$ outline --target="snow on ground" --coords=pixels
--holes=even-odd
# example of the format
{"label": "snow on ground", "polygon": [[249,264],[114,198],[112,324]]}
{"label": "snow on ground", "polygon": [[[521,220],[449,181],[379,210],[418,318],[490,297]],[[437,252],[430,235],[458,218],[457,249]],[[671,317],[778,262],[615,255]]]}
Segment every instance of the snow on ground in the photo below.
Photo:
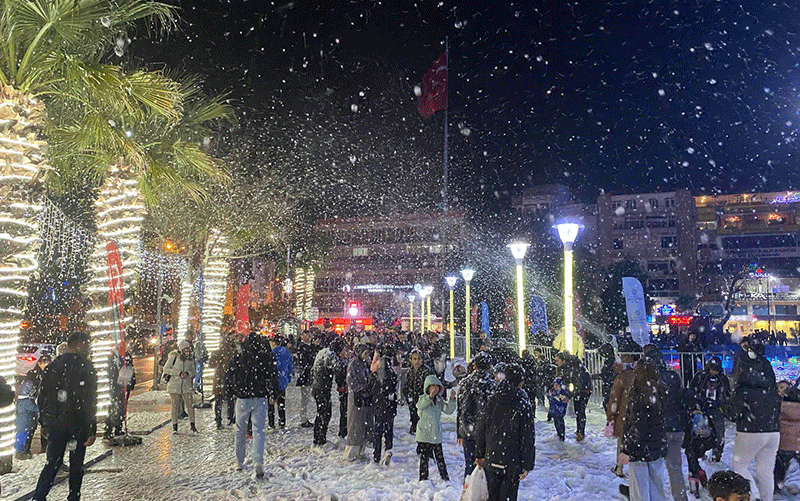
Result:
{"label": "snow on ground", "polygon": [[[180,435],[173,436],[170,425],[145,436],[142,446],[114,449],[114,454],[88,470],[84,480],[83,499],[111,499],[191,501],[234,500],[338,500],[342,501],[413,500],[458,501],[463,479],[463,456],[455,438],[454,416],[444,416],[445,439],[444,450],[451,482],[440,482],[434,462],[430,463],[430,481],[418,482],[418,465],[413,438],[409,433],[408,409],[402,406],[395,421],[395,439],[393,463],[387,468],[365,462],[345,463],[341,459],[343,446],[328,444],[322,448],[312,448],[312,429],[299,428],[299,393],[293,385],[287,392],[288,430],[267,434],[265,458],[266,479],[255,481],[252,470],[237,473],[234,468],[233,427],[215,430],[212,409],[197,410],[199,435],[188,434],[188,422],[180,421]],[[598,408],[589,413],[586,441],[578,445],[574,439],[574,419],[567,418],[567,442],[559,442],[543,408],[537,412],[536,434],[537,455],[535,469],[521,484],[519,500],[575,501],[624,499],[618,494],[619,479],[610,472],[615,457],[615,440],[601,435],[605,420]],[[32,490],[44,459],[40,457],[24,463],[23,470],[1,477],[4,498],[13,483],[19,489],[21,477],[26,477]],[[729,424],[725,454],[719,464],[701,462],[709,476],[715,471],[730,468],[734,430]],[[338,399],[334,397],[334,411],[328,436],[333,442],[338,428]],[[50,499],[65,499],[68,491],[66,482],[53,488]],[[793,466],[788,483],[800,483],[800,472]],[[93,446],[86,459],[105,449],[103,444]],[[149,413],[154,426],[165,413]],[[161,398],[157,394],[142,398]],[[371,446],[366,450],[371,458]]]}

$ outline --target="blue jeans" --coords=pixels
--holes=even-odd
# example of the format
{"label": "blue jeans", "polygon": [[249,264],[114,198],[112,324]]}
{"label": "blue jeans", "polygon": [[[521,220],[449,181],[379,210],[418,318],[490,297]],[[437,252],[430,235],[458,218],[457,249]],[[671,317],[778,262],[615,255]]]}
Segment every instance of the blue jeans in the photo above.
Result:
{"label": "blue jeans", "polygon": [[249,419],[252,419],[253,437],[253,445],[251,453],[252,462],[256,465],[263,465],[263,461],[265,437],[264,431],[267,408],[267,397],[260,397],[258,398],[238,398],[236,402],[236,421],[235,450],[237,462],[241,465],[244,461],[245,454],[247,427]]}
{"label": "blue jeans", "polygon": [[202,379],[204,363],[202,362],[196,362],[196,374],[193,383],[193,390],[198,391],[200,387],[200,383]]}

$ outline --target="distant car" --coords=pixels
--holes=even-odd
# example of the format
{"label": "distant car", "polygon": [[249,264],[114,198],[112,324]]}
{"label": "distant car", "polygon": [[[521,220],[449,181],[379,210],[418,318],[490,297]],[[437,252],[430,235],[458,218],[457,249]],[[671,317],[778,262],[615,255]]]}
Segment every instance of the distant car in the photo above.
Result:
{"label": "distant car", "polygon": [[24,376],[27,372],[35,367],[39,359],[42,355],[47,354],[51,356],[51,358],[55,358],[56,345],[43,343],[28,343],[19,345],[16,363],[16,370],[15,372],[17,376]]}

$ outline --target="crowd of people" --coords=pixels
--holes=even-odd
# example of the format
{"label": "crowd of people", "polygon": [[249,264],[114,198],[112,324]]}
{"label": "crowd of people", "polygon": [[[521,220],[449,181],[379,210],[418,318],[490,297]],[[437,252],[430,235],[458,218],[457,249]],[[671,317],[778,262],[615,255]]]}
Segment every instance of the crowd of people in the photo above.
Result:
{"label": "crowd of people", "polygon": [[[235,426],[234,451],[237,470],[245,469],[246,442],[252,438],[251,461],[255,478],[264,477],[265,430],[287,427],[285,396],[290,383],[300,388],[299,427],[313,428],[313,445],[321,447],[328,442],[334,395],[339,397],[339,423],[332,432],[344,440],[343,462],[368,461],[367,447],[372,447],[372,462],[385,466],[391,464],[397,406],[409,405],[409,431],[416,438],[420,480],[428,480],[430,460],[434,461],[442,481],[450,478],[443,448],[442,414],[456,413],[456,438],[463,451],[465,481],[477,467],[485,473],[490,500],[516,500],[520,481],[534,468],[536,408],[545,408],[559,440],[567,440],[565,417],[569,404],[575,411],[575,442],[582,443],[586,435],[586,411],[596,378],[600,379],[607,422],[605,435],[617,438],[617,461],[610,471],[631,481],[619,489],[633,501],[684,500],[706,488],[715,501],[748,500],[751,486],[761,501],[771,501],[776,490],[791,489],[783,483],[792,458],[800,461],[800,391],[796,382],[777,381],[759,339],[743,337],[729,378],[723,371],[720,360],[713,356],[685,386],[679,374],[665,365],[663,355],[655,345],[645,345],[639,354],[618,356],[611,345],[602,345],[599,351],[605,361],[598,374],[590,374],[580,357],[561,350],[550,360],[540,348],[518,354],[503,345],[484,342],[467,366],[446,371],[449,346],[436,333],[380,332],[350,332],[343,334],[303,330],[298,339],[254,332],[244,335],[228,332],[207,361],[214,370],[214,416],[218,430],[226,426]],[[25,454],[38,421],[48,457],[33,499],[44,500],[67,451],[70,457],[70,499],[79,499],[83,457],[96,436],[96,373],[89,357],[90,337],[83,333],[73,333],[55,360],[42,359],[20,384],[18,392],[18,449]],[[194,416],[193,396],[206,355],[190,334],[163,358],[163,372],[172,402],[173,432],[177,434],[182,412],[187,414],[191,433],[199,433]],[[107,368],[112,386],[112,411],[106,422],[106,435],[116,435],[124,413],[114,401],[124,402],[136,379],[126,355],[113,351]],[[725,420],[735,422],[732,472],[718,472],[708,479],[700,462],[719,462],[726,444]],[[682,473],[684,455],[689,472],[688,490]],[[30,411],[27,400],[35,401],[37,416]],[[748,469],[754,465],[755,479]]]}

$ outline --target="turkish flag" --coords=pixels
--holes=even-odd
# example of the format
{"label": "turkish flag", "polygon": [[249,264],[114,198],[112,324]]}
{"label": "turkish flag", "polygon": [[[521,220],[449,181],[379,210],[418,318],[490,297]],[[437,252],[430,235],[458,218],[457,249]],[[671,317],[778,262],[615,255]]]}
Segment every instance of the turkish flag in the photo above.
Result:
{"label": "turkish flag", "polygon": [[417,108],[418,112],[424,119],[428,119],[436,112],[448,108],[448,74],[447,57],[446,53],[442,53],[432,64],[431,69],[422,76],[421,88],[421,92],[418,98]]}
{"label": "turkish flag", "polygon": [[241,285],[238,291],[236,301],[236,333],[243,337],[249,334],[250,330],[249,321],[249,307],[250,283],[246,283]]}

